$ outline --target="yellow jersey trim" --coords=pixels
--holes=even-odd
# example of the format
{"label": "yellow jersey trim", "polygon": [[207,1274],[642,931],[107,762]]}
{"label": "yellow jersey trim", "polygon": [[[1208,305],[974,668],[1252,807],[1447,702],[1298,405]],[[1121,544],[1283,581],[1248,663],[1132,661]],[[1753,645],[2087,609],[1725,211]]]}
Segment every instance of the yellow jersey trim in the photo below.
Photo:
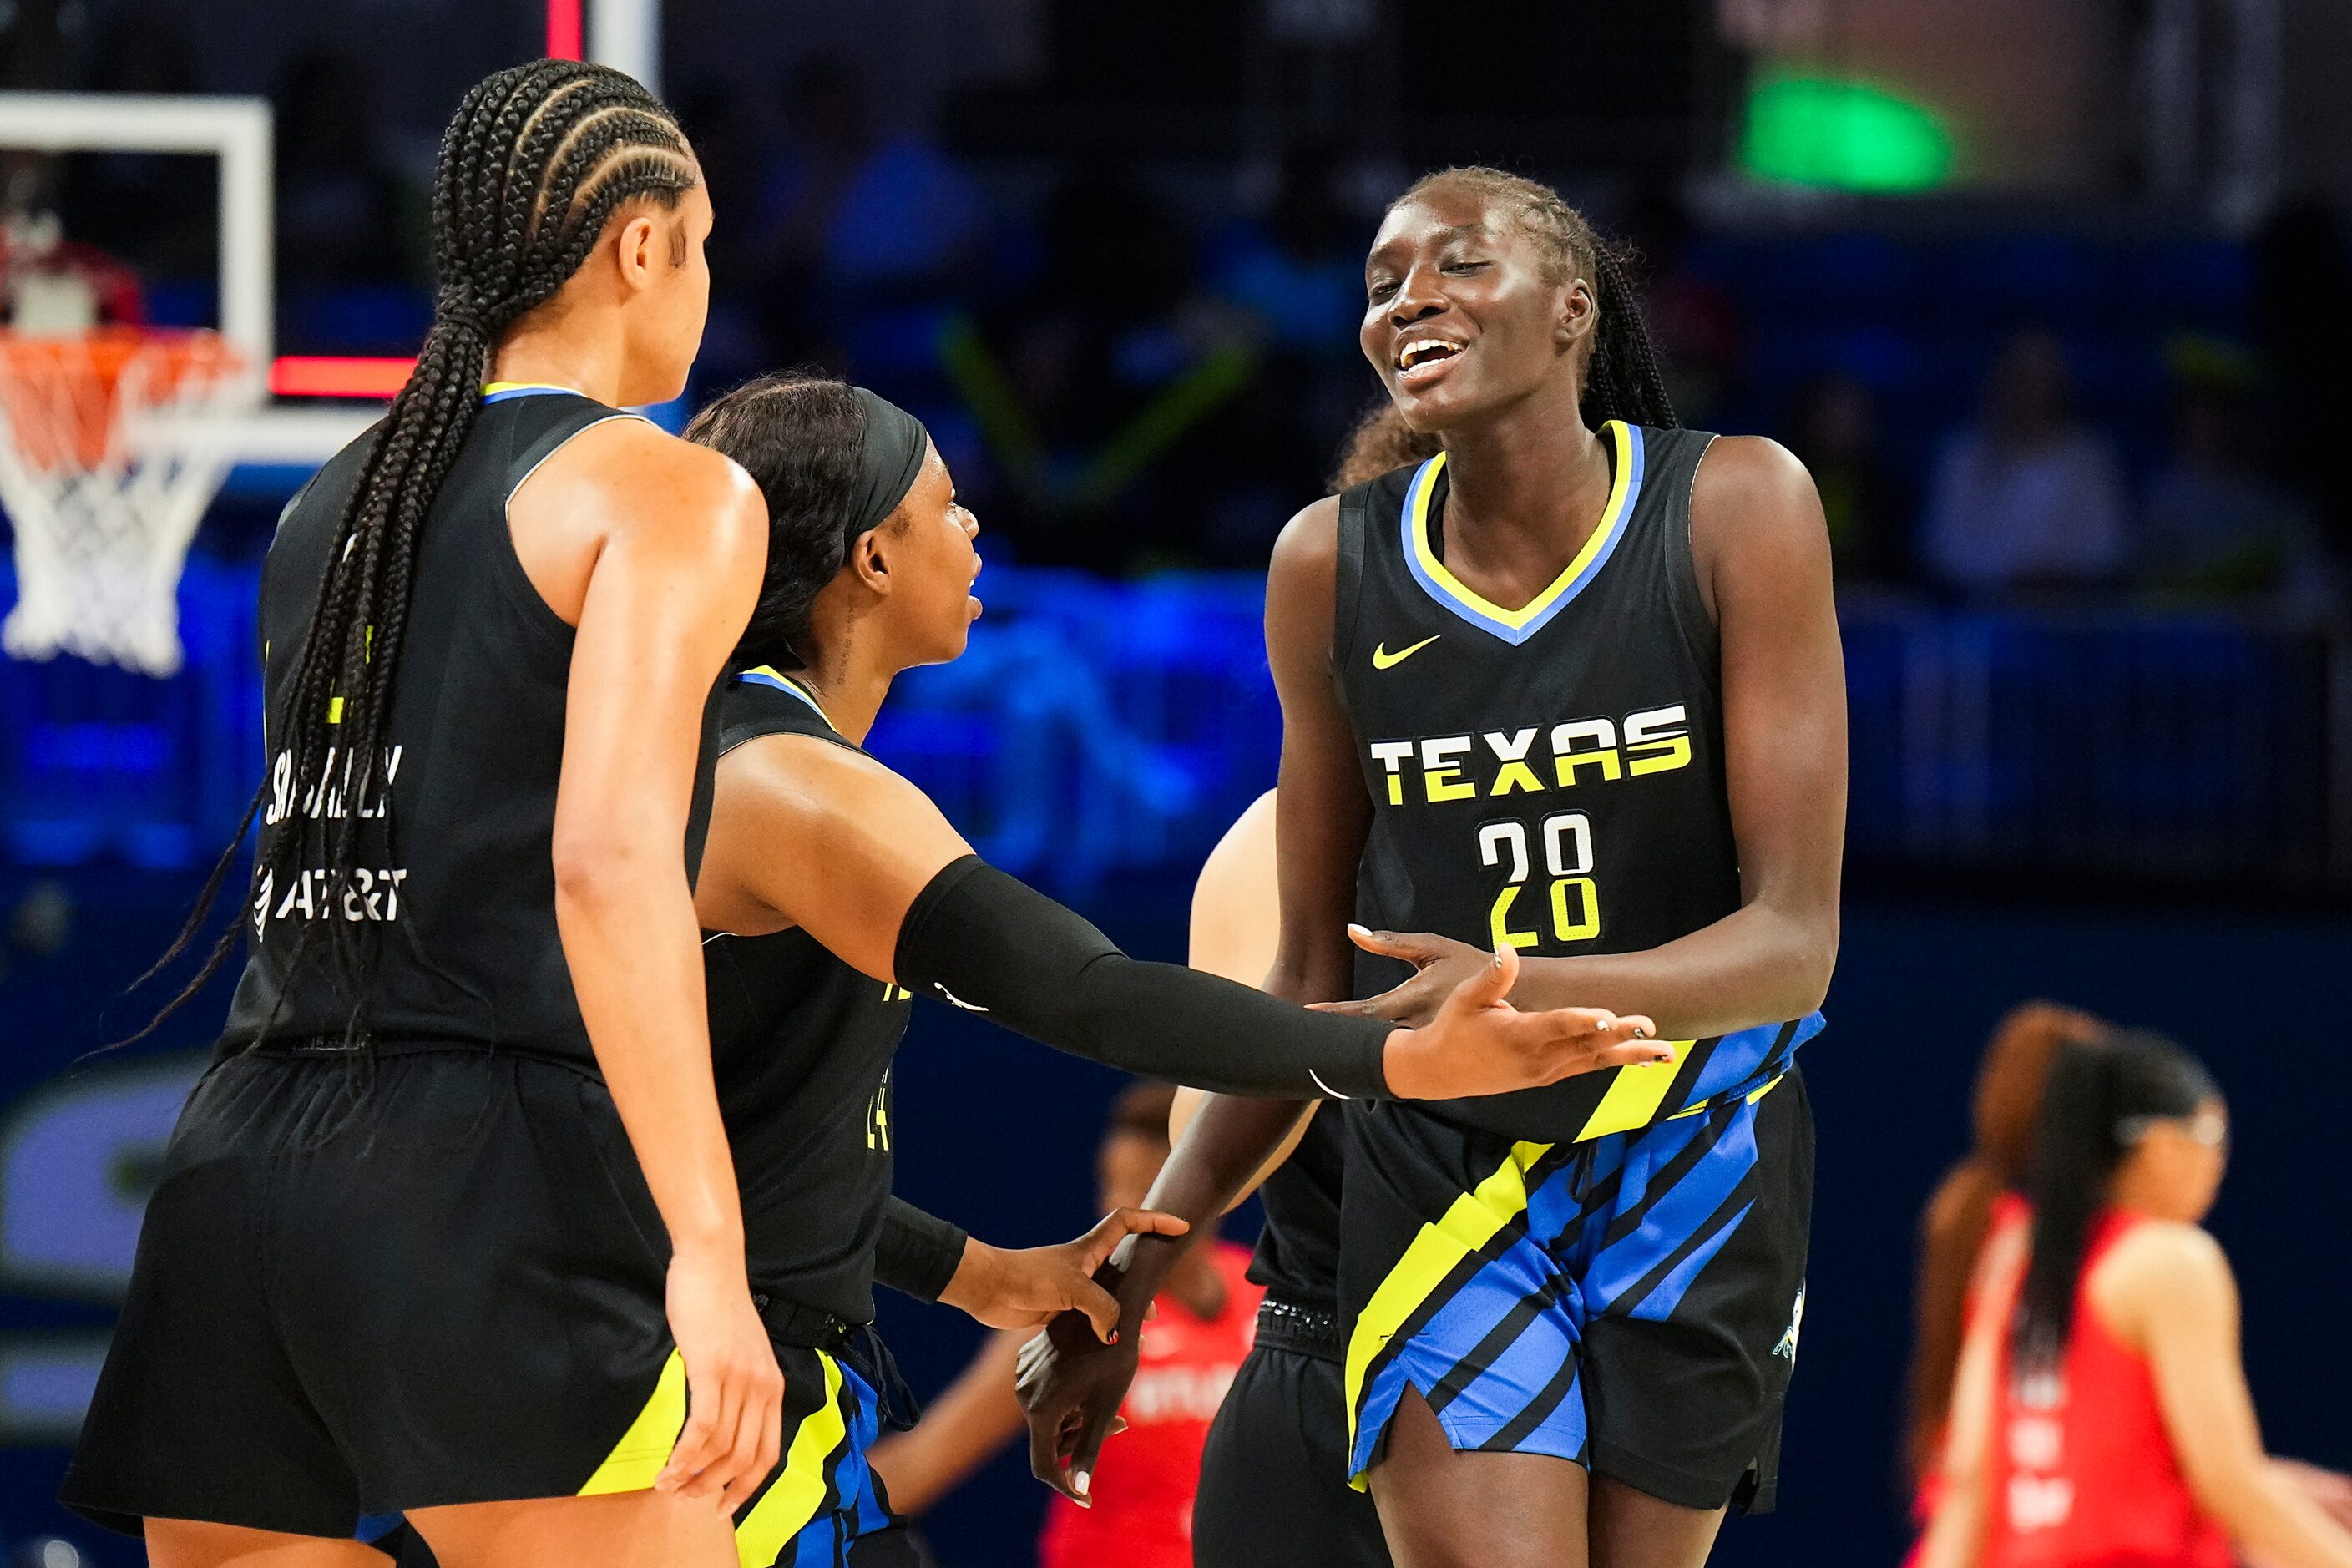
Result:
{"label": "yellow jersey trim", "polygon": [[739,679],[781,690],[806,703],[836,735],[842,734],[814,694],[801,682],[772,667],[763,666],[749,668],[740,673]]}
{"label": "yellow jersey trim", "polygon": [[1613,443],[1615,458],[1612,491],[1599,523],[1559,576],[1523,607],[1507,610],[1473,591],[1451,573],[1431,543],[1428,514],[1435,480],[1444,470],[1448,456],[1443,450],[1424,463],[1411,483],[1402,521],[1410,568],[1425,589],[1465,618],[1515,645],[1527,639],[1573,597],[1606,562],[1623,532],[1641,485],[1644,463],[1643,445],[1639,433],[1621,420],[1606,422],[1602,434]]}

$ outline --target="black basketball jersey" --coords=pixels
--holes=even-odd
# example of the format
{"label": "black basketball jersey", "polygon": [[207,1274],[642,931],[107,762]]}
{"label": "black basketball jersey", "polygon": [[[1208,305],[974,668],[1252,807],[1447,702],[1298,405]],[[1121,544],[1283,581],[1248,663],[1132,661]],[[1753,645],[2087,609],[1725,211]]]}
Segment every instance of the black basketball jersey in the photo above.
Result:
{"label": "black basketball jersey", "polygon": [[[357,872],[344,883],[316,864],[258,881],[247,914],[247,960],[221,1044],[227,1052],[266,1038],[290,1046],[343,1037],[352,1006],[334,980],[326,931],[313,928],[299,979],[289,988],[285,970],[306,924],[329,921],[372,921],[380,927],[368,1018],[376,1040],[512,1049],[595,1068],[555,921],[552,831],[574,632],[537,593],[515,552],[506,511],[511,495],[540,463],[587,427],[628,415],[563,389],[524,388],[488,396],[423,527],[384,745],[370,769],[331,752],[324,777],[295,777],[292,755],[274,743],[289,731],[288,703],[333,540],[376,433],[371,430],[331,459],[287,508],[265,561],[260,616],[270,769],[260,822],[266,846],[299,831],[314,855],[335,819],[359,815]],[[691,877],[708,821],[719,710],[716,688],[704,711],[704,738],[683,854]]]}
{"label": "black basketball jersey", "polygon": [[[1649,950],[1713,923],[1740,907],[1738,868],[1725,779],[1718,640],[1692,563],[1689,501],[1696,471],[1711,435],[1610,423],[1602,433],[1613,458],[1614,485],[1600,523],[1559,576],[1522,609],[1506,610],[1474,593],[1445,568],[1441,521],[1447,487],[1444,455],[1353,489],[1342,498],[1333,658],[1338,688],[1356,735],[1373,816],[1358,877],[1357,918],[1372,929],[1433,932],[1491,950],[1506,942],[1534,957]],[[1643,1126],[1722,1095],[1760,1087],[1818,1026],[1817,1016],[1682,1045],[1675,1063],[1580,1076],[1544,1089],[1433,1107],[1449,1120],[1520,1138],[1563,1142]],[[1406,977],[1401,962],[1359,953],[1357,994],[1372,995]]]}
{"label": "black basketball jersey", "polygon": [[[890,1066],[912,1010],[910,993],[852,969],[801,930],[760,936],[708,934],[703,947],[717,1089],[738,1172],[751,1279],[756,1289],[856,1322],[871,1321],[875,1249],[891,1192],[893,1129]],[[747,671],[725,687],[720,752],[764,736],[803,735],[859,751],[834,729],[805,688],[771,668]]]}
{"label": "black basketball jersey", "polygon": [[1265,1215],[1247,1276],[1279,1300],[1336,1312],[1340,1226],[1340,1202],[1345,1159],[1344,1131],[1336,1106],[1318,1110],[1290,1156],[1257,1189]]}

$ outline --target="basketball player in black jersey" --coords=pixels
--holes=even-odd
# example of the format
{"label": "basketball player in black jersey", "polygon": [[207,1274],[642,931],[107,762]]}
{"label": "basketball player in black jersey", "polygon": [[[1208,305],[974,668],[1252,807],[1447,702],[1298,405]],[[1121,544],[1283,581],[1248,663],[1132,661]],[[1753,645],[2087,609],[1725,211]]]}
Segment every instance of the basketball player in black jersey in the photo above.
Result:
{"label": "basketball player in black jersey", "polygon": [[360,1542],[404,1511],[448,1565],[733,1563],[728,1513],[762,1482],[777,1458],[782,1379],[748,1286],[739,1198],[712,1079],[690,880],[701,847],[716,742],[714,685],[754,603],[765,534],[761,497],[734,463],[618,411],[679,393],[704,322],[710,206],[695,158],[669,112],[626,76],[575,62],[542,61],[497,73],[467,93],[441,143],[434,204],[439,297],[416,370],[384,420],[327,465],[288,509],[267,560],[261,611],[271,763],[246,931],[250,957],[215,1060],[182,1112],[144,1224],[132,1283],[62,1497],[94,1520],[145,1534],[151,1562],[170,1567],[354,1568],[383,1559]]}
{"label": "basketball player in black jersey", "polygon": [[[1452,170],[1423,181],[1391,208],[1368,262],[1363,343],[1403,424],[1441,449],[1300,514],[1277,545],[1269,583],[1268,648],[1286,721],[1281,780],[1283,951],[1269,984],[1296,998],[1366,997],[1341,1010],[1410,1018],[1491,941],[1528,950],[1514,997],[1643,1008],[1688,1044],[1673,1068],[1636,1068],[1470,1106],[1345,1106],[1345,1182],[1320,1237],[1337,1244],[1340,1401],[1349,1479],[1368,1485],[1401,1564],[1698,1564],[1727,1505],[1769,1506],[1780,1412],[1801,1318],[1811,1133],[1790,1053],[1815,1030],[1834,954],[1844,786],[1843,686],[1820,507],[1802,468],[1771,443],[1675,430],[1619,263],[1551,191],[1494,170]],[[1151,1199],[1188,1219],[1213,1213],[1290,1130],[1277,1108],[1220,1099],[1199,1116]],[[1102,1396],[1121,1378],[1056,1324],[1058,1360],[1032,1391],[1032,1419],[1072,1449],[1100,1443]],[[1119,1294],[1137,1311],[1173,1238],[1139,1238]],[[1277,1490],[1317,1507],[1305,1484],[1276,1479],[1255,1500],[1263,1517]]]}
{"label": "basketball player in black jersey", "polygon": [[[1063,1048],[1129,1069],[1245,1092],[1475,1093],[1664,1054],[1643,1037],[1648,1021],[1579,1011],[1529,1016],[1492,1004],[1508,979],[1492,962],[1421,1030],[1320,1016],[1207,974],[1129,960],[1081,919],[980,861],[925,796],[859,748],[900,670],[957,657],[976,614],[974,523],[919,423],[870,393],[815,377],[775,377],[734,390],[698,416],[688,435],[737,458],[761,486],[772,519],[768,574],[725,695],[710,837],[698,885],[719,1096],[733,1134],[755,1289],[787,1369],[788,1453],[773,1481],[740,1513],[741,1561],[898,1562],[908,1550],[862,1458],[885,1414],[888,1358],[866,1332],[873,1279],[956,1304],[1001,1327],[1042,1322],[1072,1289],[1087,1291],[1109,1333],[1114,1303],[1075,1275],[1011,1289],[999,1255],[888,1199],[893,1138],[890,1064],[914,994],[929,994]],[[1090,1267],[1122,1231],[1174,1223],[1122,1213],[1085,1241]]]}

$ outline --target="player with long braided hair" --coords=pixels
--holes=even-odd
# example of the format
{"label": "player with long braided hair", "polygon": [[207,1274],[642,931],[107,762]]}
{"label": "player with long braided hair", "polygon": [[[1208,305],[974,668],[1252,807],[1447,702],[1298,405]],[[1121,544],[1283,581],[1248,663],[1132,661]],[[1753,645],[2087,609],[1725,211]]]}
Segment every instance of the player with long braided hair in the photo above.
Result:
{"label": "player with long braided hair", "polygon": [[[1268,581],[1267,651],[1286,720],[1278,803],[1282,941],[1268,988],[1293,999],[1408,1020],[1500,943],[1524,952],[1513,1000],[1640,1010],[1684,1044],[1674,1066],[1598,1074],[1538,1091],[1428,1106],[1365,1101],[1321,1110],[1264,1190],[1270,1219],[1255,1276],[1270,1289],[1259,1341],[1209,1441],[1194,1538],[1202,1568],[1379,1559],[1344,1489],[1369,1486],[1387,1549],[1405,1567],[1701,1563],[1728,1505],[1769,1506],[1782,1396],[1794,1360],[1810,1202],[1811,1126],[1793,1051],[1815,1031],[1835,952],[1844,784],[1843,689],[1824,527],[1808,475],[1771,442],[1687,433],[1674,419],[1622,260],[1552,190],[1494,169],[1433,174],[1391,205],[1367,261],[1361,341],[1402,426],[1441,447],[1305,510],[1277,542]],[[1150,1201],[1202,1229],[1296,1127],[1297,1107],[1213,1098],[1192,1122]],[[1132,1363],[1056,1324],[1024,1392],[1045,1478],[1089,1470]],[[1182,1238],[1138,1237],[1123,1251],[1122,1307],[1139,1314]]]}
{"label": "player with long braided hair", "polygon": [[715,684],[758,595],[764,504],[734,463],[620,411],[681,391],[707,312],[709,204],[697,160],[670,112],[624,74],[550,59],[496,73],[467,94],[441,142],[433,207],[440,293],[416,370],[383,422],[329,462],[289,507],[265,563],[261,616],[270,763],[245,933],[249,957],[215,1058],[180,1117],[146,1218],[127,1303],[62,1496],[81,1513],[145,1535],[152,1562],[175,1568],[247,1563],[312,1568],[383,1562],[363,1542],[404,1512],[447,1565],[731,1563],[730,1515],[777,1461],[782,1377],[749,1290],[737,1184],[714,1091],[692,892],[717,753]]}

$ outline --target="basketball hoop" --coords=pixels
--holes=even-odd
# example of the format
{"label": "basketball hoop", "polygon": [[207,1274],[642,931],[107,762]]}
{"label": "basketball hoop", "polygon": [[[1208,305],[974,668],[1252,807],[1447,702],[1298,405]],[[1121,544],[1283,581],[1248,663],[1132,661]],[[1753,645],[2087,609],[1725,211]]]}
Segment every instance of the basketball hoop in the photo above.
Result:
{"label": "basketball hoop", "polygon": [[182,663],[175,595],[190,541],[230,467],[231,453],[204,437],[215,417],[253,402],[254,379],[218,332],[102,327],[58,336],[0,331],[0,502],[14,528],[18,602],[0,629],[0,645],[18,658],[47,659],[60,651],[161,677],[175,673]]}

